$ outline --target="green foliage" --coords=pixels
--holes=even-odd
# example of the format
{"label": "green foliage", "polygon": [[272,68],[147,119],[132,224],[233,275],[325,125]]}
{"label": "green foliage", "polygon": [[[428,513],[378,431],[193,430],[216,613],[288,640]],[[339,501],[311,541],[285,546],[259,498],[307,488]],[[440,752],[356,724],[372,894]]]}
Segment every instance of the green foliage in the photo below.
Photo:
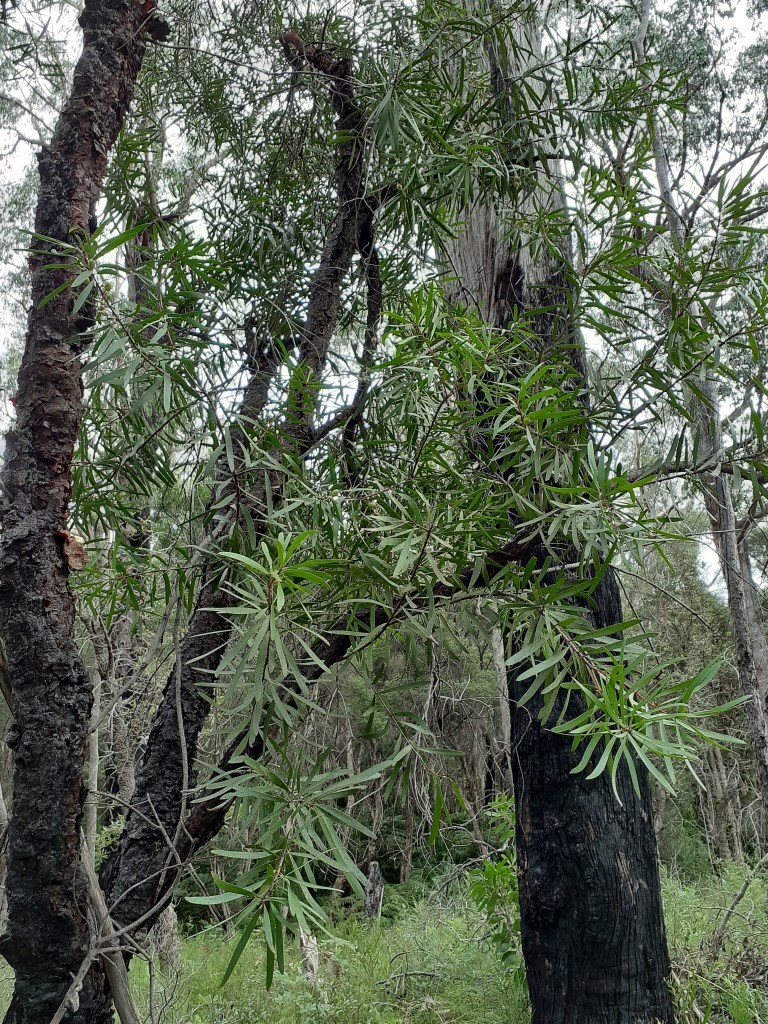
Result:
{"label": "green foliage", "polygon": [[[492,945],[482,940],[488,932],[485,917],[453,887],[448,896],[443,886],[415,904],[411,903],[393,923],[373,928],[348,920],[335,926],[332,934],[321,938],[321,981],[314,991],[302,975],[298,945],[292,940],[286,944],[286,971],[265,994],[261,981],[266,944],[258,939],[250,944],[224,987],[218,985],[237,939],[223,942],[217,931],[205,931],[184,941],[182,973],[167,1011],[168,1024],[189,1020],[197,1024],[237,1024],[241,1021],[292,1024],[317,1020],[347,1024],[430,1024],[446,1018],[458,1024],[525,1024],[530,1019],[523,980],[517,971],[503,965]],[[665,907],[676,976],[672,987],[682,1024],[708,1019],[709,1024],[760,1024],[768,1010],[762,977],[768,955],[768,919],[765,912],[765,885],[758,879],[742,907],[744,917],[736,918],[722,959],[704,966],[698,957],[718,920],[742,882],[743,870],[735,867],[719,878],[710,875],[694,885],[664,877]],[[140,1008],[148,994],[145,964],[136,960],[130,976]]]}
{"label": "green foliage", "polygon": [[499,797],[486,810],[486,818],[491,828],[502,844],[494,856],[483,860],[482,864],[468,873],[467,879],[469,896],[480,912],[484,914],[491,932],[491,939],[505,967],[515,973],[522,983],[524,976],[524,966],[520,941],[519,895],[516,858],[514,851],[514,805],[509,797]]}
{"label": "green foliage", "polygon": [[673,878],[664,878],[664,888],[667,928],[677,978],[673,990],[682,1024],[705,1020],[713,1024],[759,1024],[768,1014],[765,980],[768,975],[768,921],[765,910],[766,887],[764,879],[758,878],[752,882],[730,923],[722,950],[711,950],[712,933],[744,880],[745,866],[730,865],[719,875],[708,874],[694,884],[685,884]]}
{"label": "green foliage", "polygon": [[[675,645],[671,629],[648,622],[648,601],[624,628],[596,629],[590,615],[597,583],[611,560],[643,572],[650,559],[667,559],[682,530],[678,508],[702,475],[729,470],[740,514],[762,515],[766,497],[763,338],[768,325],[763,158],[765,43],[743,46],[722,26],[728,15],[694,3],[702,28],[691,43],[689,5],[672,3],[655,13],[645,54],[632,49],[638,20],[629,8],[576,4],[555,13],[532,68],[529,20],[521,6],[430,1],[415,8],[364,0],[352,19],[300,6],[172,3],[175,44],[152,48],[111,168],[98,230],[45,255],[66,268],[76,310],[94,319],[82,349],[86,409],[74,466],[73,519],[87,540],[92,560],[74,583],[82,617],[107,626],[128,613],[161,636],[173,612],[175,644],[201,584],[232,632],[226,652],[208,683],[217,723],[206,741],[215,754],[237,742],[233,771],[208,773],[211,788],[259,842],[223,852],[245,870],[197,903],[244,905],[227,975],[234,971],[252,933],[263,934],[266,977],[283,968],[292,931],[323,929],[326,874],[342,871],[359,893],[354,846],[371,831],[355,808],[380,781],[388,804],[405,802],[417,773],[432,800],[432,846],[463,801],[432,723],[407,690],[423,683],[425,651],[436,643],[461,661],[447,638],[465,604],[493,605],[515,648],[508,660],[551,728],[572,736],[588,778],[626,764],[638,788],[639,768],[670,789],[684,764],[694,769],[701,743],[725,743],[739,700],[716,693],[723,644]],[[286,24],[355,64],[355,90],[366,120],[366,189],[374,206],[384,296],[377,349],[365,352],[371,298],[364,267],[356,264],[344,284],[328,362],[317,380],[297,355],[315,269],[333,228],[338,131],[324,76],[291,65],[277,40]],[[448,272],[470,211],[481,210],[544,280],[530,309],[519,302],[504,331],[486,324]],[[341,647],[345,671],[355,676],[364,742],[382,747],[371,769],[326,768],[324,747],[303,742],[303,717],[326,714],[315,685]],[[470,891],[509,958],[514,948],[514,863],[506,851],[473,875]],[[56,45],[42,64],[26,30],[7,30],[21,61],[18,83],[48,68],[43,108],[57,100],[68,71]],[[685,238],[670,241],[670,201],[654,183],[658,148],[677,159]],[[584,330],[600,364],[587,405],[572,349]],[[711,453],[712,391],[739,411],[720,450]],[[404,682],[388,664],[391,635],[418,650]],[[295,397],[310,393],[313,421],[297,438]],[[733,73],[728,80],[710,67],[725,37]],[[28,216],[27,185],[14,190],[14,224]],[[257,407],[237,404],[262,374],[264,399]],[[693,843],[684,855],[689,874],[700,869]],[[148,671],[166,666],[166,652],[155,648]],[[569,197],[567,216],[551,202],[560,189]],[[4,95],[3,126],[19,114]],[[477,684],[480,659],[464,658]],[[336,418],[356,390],[355,410]]]}
{"label": "green foliage", "polygon": [[[367,186],[373,196],[399,185],[382,205],[377,230],[383,261],[386,326],[368,367],[358,432],[322,431],[323,418],[344,402],[345,377],[360,370],[364,294],[356,271],[343,293],[332,363],[317,386],[317,436],[304,454],[291,442],[291,395],[308,383],[295,355],[314,265],[336,201],[329,177],[336,145],[330,104],[319,81],[291,70],[279,45],[263,48],[264,26],[279,30],[276,11],[257,5],[260,33],[238,8],[215,9],[206,23],[192,12],[178,12],[186,46],[154,49],[109,182],[103,226],[69,252],[78,305],[98,301],[86,366],[87,413],[76,463],[75,517],[87,538],[115,537],[80,583],[83,602],[101,613],[179,598],[191,607],[202,543],[210,574],[221,584],[235,638],[211,683],[222,710],[224,734],[255,740],[266,716],[278,728],[291,729],[333,642],[343,636],[360,671],[373,680],[372,649],[386,629],[404,625],[429,641],[441,610],[476,590],[503,603],[531,697],[543,694],[545,719],[561,701],[554,727],[577,737],[591,773],[641,764],[667,786],[703,739],[722,741],[702,720],[734,705],[691,709],[714,670],[678,675],[676,665],[655,659],[639,634],[627,642],[593,628],[587,612],[596,581],[615,552],[660,542],[667,522],[651,513],[611,450],[615,440],[671,413],[680,427],[645,480],[661,467],[696,461],[700,443],[686,398],[703,366],[730,381],[744,378],[737,354],[757,360],[754,340],[765,322],[766,296],[754,212],[762,197],[752,167],[719,176],[682,251],[653,238],[642,251],[635,232],[658,217],[659,199],[644,186],[654,155],[631,127],[661,105],[674,126],[684,104],[682,67],[656,57],[626,61],[634,28],[624,15],[578,10],[553,32],[542,63],[498,101],[490,99],[487,65],[475,55],[491,46],[511,69],[527,61],[525,15],[510,9],[508,25],[483,4],[472,10],[438,0],[417,13],[366,3],[367,43],[359,49],[347,20],[296,12],[295,25],[359,56],[355,85],[372,128]],[[536,164],[554,139],[561,139],[571,161],[567,182],[579,197],[571,227],[579,245],[560,309],[519,309],[508,330],[494,330],[446,296],[443,260],[471,204],[482,199],[543,266],[562,260],[565,223],[548,204]],[[542,357],[539,328],[543,318],[586,326],[617,357],[623,388],[605,378],[592,409],[586,409],[570,352],[555,346]],[[269,401],[255,418],[233,414],[232,390],[245,384],[252,339],[266,339],[281,354]],[[142,565],[143,591],[120,541],[144,504],[161,511],[165,535]],[[492,565],[512,535],[544,550],[546,563]],[[428,729],[401,716],[401,747],[429,748]],[[626,173],[588,144],[594,132],[623,157]],[[183,142],[173,154],[161,128],[166,118],[179,124]],[[732,453],[759,491],[757,469],[741,451]],[[132,291],[126,296],[119,250],[130,256]],[[527,127],[499,141],[499,117]],[[162,87],[168,75],[184,87],[172,101]],[[660,289],[666,305],[661,327],[652,304]]]}
{"label": "green foliage", "polygon": [[97,871],[113,846],[116,844],[119,839],[123,829],[125,818],[124,814],[115,816],[112,821],[97,830],[96,837],[95,860],[95,867]]}
{"label": "green foliage", "polygon": [[214,851],[250,865],[234,884],[214,877],[221,894],[189,897],[189,902],[199,905],[221,905],[237,901],[246,904],[236,918],[242,930],[223,979],[229,978],[256,927],[262,929],[266,942],[265,966],[267,988],[272,984],[275,969],[284,971],[285,933],[302,931],[311,934],[326,927],[326,916],[318,901],[319,894],[328,888],[317,880],[316,873],[322,866],[343,873],[356,894],[362,897],[365,878],[349,855],[339,833],[339,826],[372,835],[363,824],[342,810],[339,803],[381,777],[384,769],[393,766],[399,758],[354,775],[340,769],[321,772],[322,760],[314,764],[305,775],[301,761],[292,762],[284,748],[274,748],[280,759],[267,766],[243,754],[242,763],[248,770],[217,785],[226,793],[232,793],[244,807],[249,820],[259,826],[259,848],[241,851]]}

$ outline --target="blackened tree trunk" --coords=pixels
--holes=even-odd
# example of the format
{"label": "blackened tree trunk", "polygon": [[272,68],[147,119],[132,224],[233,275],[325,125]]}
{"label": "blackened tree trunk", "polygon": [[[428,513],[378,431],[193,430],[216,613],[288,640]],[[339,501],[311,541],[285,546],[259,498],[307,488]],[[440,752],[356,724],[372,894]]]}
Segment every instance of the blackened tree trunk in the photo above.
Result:
{"label": "blackened tree trunk", "polygon": [[[67,526],[72,483],[71,464],[82,412],[82,390],[79,355],[89,324],[87,304],[75,314],[76,293],[67,286],[43,306],[42,299],[73,278],[75,261],[55,254],[56,242],[72,245],[87,234],[111,150],[126,115],[145,50],[143,6],[131,0],[87,0],[80,20],[85,38],[70,94],[49,144],[39,154],[40,188],[35,221],[37,235],[45,236],[31,256],[32,300],[16,400],[17,422],[8,437],[3,477],[3,540],[0,558],[0,625],[8,656],[14,708],[13,811],[10,819],[7,882],[9,921],[1,950],[15,970],[15,991],[7,1019],[30,1024],[49,1024],[63,1004],[77,1005],[79,983],[91,952],[88,884],[81,865],[81,824],[84,797],[83,770],[93,688],[74,641],[74,598],[68,583],[70,543]],[[47,269],[50,263],[67,264],[64,269]]]}
{"label": "blackened tree trunk", "polygon": [[[135,794],[117,850],[103,875],[111,913],[123,925],[150,926],[179,873],[179,847],[185,845],[186,792],[195,782],[194,764],[200,732],[211,708],[206,687],[222,659],[230,633],[229,621],[218,609],[226,606],[226,595],[217,588],[215,562],[204,565],[206,580],[180,648],[177,667],[171,672],[157,711],[146,750],[137,771]],[[337,165],[338,212],[310,288],[307,317],[299,352],[314,381],[320,380],[339,311],[342,285],[361,243],[361,236],[371,230],[373,211],[365,200],[365,147],[358,137],[364,127],[362,112],[355,101],[349,61],[332,62],[324,52],[307,46],[292,32],[286,38],[308,61],[329,76],[331,99],[341,128],[351,133],[349,142],[340,147]],[[237,423],[232,427],[233,447],[245,451],[250,443],[246,425],[258,422],[266,402],[272,375],[278,364],[277,348],[252,354],[254,374],[242,402]],[[314,403],[308,386],[305,394],[294,396],[295,407],[283,423],[283,449],[288,465],[292,457],[301,457],[313,438]],[[251,516],[257,527],[265,531],[268,524],[263,518],[267,503],[263,494],[252,496]],[[281,473],[271,472],[271,501],[279,502],[285,478]],[[232,487],[225,457],[220,464],[220,486],[225,494]]]}
{"label": "blackened tree trunk", "polygon": [[[529,683],[517,681],[518,669],[509,673],[512,732],[517,854],[523,949],[535,1024],[653,1024],[674,1021],[669,984],[670,967],[662,911],[658,860],[648,775],[637,768],[642,792],[638,796],[625,769],[618,772],[615,795],[607,771],[588,781],[589,768],[577,775],[570,774],[581,758],[569,738],[553,733],[537,718],[542,706],[537,699],[519,707],[517,700]],[[595,592],[597,609],[593,617],[600,627],[621,621],[621,600],[614,573],[609,569]]]}
{"label": "blackened tree trunk", "polygon": [[[222,659],[232,630],[225,613],[227,595],[220,587],[216,554],[203,562],[201,590],[157,710],[144,756],[137,768],[134,794],[119,843],[103,867],[101,880],[114,921],[134,934],[150,928],[167,903],[183,866],[200,846],[216,835],[224,823],[228,806],[217,800],[188,806],[189,790],[195,786],[197,743],[211,707],[208,686]],[[380,302],[377,256],[372,242],[374,209],[366,197],[366,121],[355,97],[351,62],[347,59],[336,60],[320,48],[306,44],[294,33],[287,33],[283,42],[328,79],[331,103],[337,116],[337,128],[348,136],[337,148],[336,173],[338,208],[310,287],[306,319],[299,345],[300,358],[307,371],[307,382],[293,393],[281,431],[286,470],[270,469],[271,501],[278,504],[293,459],[301,458],[315,438],[313,423],[317,381],[321,380],[341,303],[341,289],[358,252],[366,264],[374,334]],[[279,359],[278,347],[249,339],[252,377],[231,430],[234,451],[246,453],[250,443],[250,432],[259,421]],[[112,1024],[112,1001],[105,985],[97,980],[101,967],[94,963],[93,999],[82,1000],[74,1020]],[[258,530],[265,533],[267,504],[262,476],[254,482],[249,513]],[[212,548],[237,525],[225,518],[223,522],[211,519],[207,542]],[[217,499],[233,493],[232,476],[225,457],[219,463]],[[333,645],[323,651],[329,665],[333,660]],[[264,751],[259,737],[259,749],[249,751],[256,758]],[[339,658],[346,650],[347,642],[339,645]]]}
{"label": "blackened tree trunk", "polygon": [[[641,793],[636,793],[623,766],[617,775],[618,799],[605,772],[595,780],[570,773],[580,759],[570,738],[553,733],[540,718],[544,700],[536,696],[522,707],[517,704],[531,681],[518,682],[521,666],[508,672],[522,942],[534,1024],[672,1024],[674,1019],[650,790],[645,772],[637,765]],[[534,2],[506,21],[510,29],[502,47],[489,37],[481,58],[486,62],[490,89],[497,105],[501,136],[511,152],[528,153],[535,172],[519,173],[510,201],[493,205],[480,202],[463,212],[467,230],[453,244],[450,255],[461,301],[475,308],[492,326],[503,329],[519,319],[535,338],[542,357],[566,368],[562,387],[587,389],[586,361],[568,290],[570,247],[567,211],[560,185],[560,168],[550,152],[556,132],[546,121],[546,67],[541,53],[539,7]],[[590,613],[598,627],[618,625],[623,620],[619,588],[610,565],[592,594]],[[533,554],[541,564],[550,553],[543,547]],[[573,702],[568,713],[579,714]]]}

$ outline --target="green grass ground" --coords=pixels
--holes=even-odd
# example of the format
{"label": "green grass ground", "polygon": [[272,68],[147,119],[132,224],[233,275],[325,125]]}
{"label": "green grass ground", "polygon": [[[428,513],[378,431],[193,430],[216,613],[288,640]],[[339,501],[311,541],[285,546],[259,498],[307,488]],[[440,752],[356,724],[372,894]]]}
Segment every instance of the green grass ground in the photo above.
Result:
{"label": "green grass ground", "polygon": [[[287,950],[285,975],[276,975],[272,990],[265,991],[262,939],[252,939],[227,985],[220,984],[235,944],[211,927],[183,940],[181,972],[172,978],[159,968],[149,972],[146,962],[136,960],[130,974],[137,1003],[149,1024],[415,1024],[529,1024],[525,986],[519,971],[503,967],[484,921],[461,891],[424,893],[413,887],[389,887],[383,923],[375,928],[347,918],[334,925],[332,936],[321,939],[321,982],[314,990],[303,977],[298,949],[292,944]],[[741,884],[744,872],[734,867],[691,884],[665,878],[665,902],[668,933],[675,964],[677,998],[681,1024],[768,1024],[768,886],[760,880],[754,882],[732,918],[725,947],[716,957],[708,953],[707,940]],[[7,970],[0,977],[0,998],[7,1004],[12,980]]]}
{"label": "green grass ground", "polygon": [[[521,972],[504,967],[488,935],[487,925],[462,893],[434,893],[410,898],[393,887],[389,891],[389,917],[378,928],[347,920],[335,925],[333,937],[321,939],[321,983],[315,990],[303,978],[297,948],[288,950],[285,976],[276,975],[272,991],[265,991],[262,940],[252,940],[226,987],[219,986],[234,946],[213,929],[188,939],[183,943],[183,968],[177,983],[168,986],[160,974],[153,980],[154,1017],[164,1017],[167,1024],[326,1024],[529,1024],[527,998]],[[675,961],[676,995],[682,1024],[768,1024],[768,922],[766,885],[755,881],[733,917],[725,947],[716,958],[708,954],[706,942],[745,877],[740,869],[733,868],[691,884],[664,879],[668,934]],[[146,1007],[150,981],[145,963],[133,971],[137,997]]]}
{"label": "green grass ground", "polygon": [[[323,1024],[441,1024],[528,1024],[527,1000],[522,979],[503,967],[497,955],[483,939],[486,930],[483,920],[455,901],[428,900],[402,910],[398,920],[374,928],[351,920],[334,927],[334,937],[321,940],[321,982],[315,990],[305,980],[295,944],[287,950],[285,975],[276,975],[271,991],[265,992],[262,941],[252,941],[224,989],[218,987],[234,947],[214,931],[204,932],[183,942],[183,969],[177,986],[170,986],[167,1020],[187,1024]],[[147,966],[136,972],[137,996],[146,998],[149,990]],[[154,985],[158,1010],[163,1003],[162,980]]]}

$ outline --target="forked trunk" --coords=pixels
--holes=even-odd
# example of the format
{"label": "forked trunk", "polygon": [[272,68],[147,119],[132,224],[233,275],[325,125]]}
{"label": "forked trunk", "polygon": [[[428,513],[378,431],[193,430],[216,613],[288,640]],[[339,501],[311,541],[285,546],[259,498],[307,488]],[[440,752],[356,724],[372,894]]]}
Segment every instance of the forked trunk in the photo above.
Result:
{"label": "forked trunk", "polygon": [[[216,557],[203,561],[201,591],[155,714],[146,749],[136,771],[135,790],[120,840],[101,869],[101,879],[114,921],[135,936],[151,927],[171,897],[174,885],[186,861],[223,826],[228,805],[215,798],[191,804],[190,793],[197,781],[196,757],[199,737],[211,707],[206,686],[219,668],[232,628],[224,612],[228,596],[218,588]],[[331,103],[346,137],[336,149],[338,207],[321,259],[311,281],[299,354],[310,378],[321,379],[340,308],[343,286],[357,252],[366,260],[370,294],[375,284],[379,300],[378,265],[373,244],[373,210],[365,195],[366,146],[363,140],[367,124],[355,97],[351,61],[331,59],[323,50],[305,43],[294,33],[287,33],[284,42],[329,79]],[[252,374],[231,432],[233,451],[248,453],[251,430],[265,408],[272,376],[280,362],[280,346],[260,343],[253,336],[249,360]],[[313,388],[298,388],[281,426],[283,455],[289,468],[293,458],[301,458],[313,440]],[[95,998],[82,1000],[73,1020],[80,1024],[112,1024],[112,1003],[96,964],[92,973]],[[251,521],[262,535],[268,526],[264,476],[259,472],[249,491]],[[233,479],[225,453],[219,460],[217,499],[233,494]],[[277,505],[281,499],[286,471],[270,470],[271,501]],[[260,737],[248,752],[256,759],[263,753]],[[219,517],[211,517],[211,530],[221,531],[223,524]],[[377,310],[371,330],[375,333],[378,316],[378,298],[371,307]],[[126,944],[124,957],[132,956]]]}

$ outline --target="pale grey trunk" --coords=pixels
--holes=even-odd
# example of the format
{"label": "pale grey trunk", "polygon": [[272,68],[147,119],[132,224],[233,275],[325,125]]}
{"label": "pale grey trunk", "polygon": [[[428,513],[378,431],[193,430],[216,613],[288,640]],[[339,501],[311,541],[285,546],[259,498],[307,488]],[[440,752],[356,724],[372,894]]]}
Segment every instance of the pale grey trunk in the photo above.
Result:
{"label": "pale grey trunk", "polygon": [[[720,473],[714,478],[705,476],[703,482],[708,489],[706,503],[712,525],[713,537],[727,591],[740,692],[751,700],[746,709],[747,734],[756,764],[757,783],[763,806],[761,821],[765,820],[765,808],[768,802],[768,649],[765,624],[759,593],[755,587],[745,538],[739,534],[729,483]],[[719,410],[716,402],[708,418],[719,434]],[[706,424],[708,410],[702,407],[700,413],[702,421]],[[721,452],[721,444],[717,444],[713,451]]]}
{"label": "pale grey trunk", "polygon": [[[752,701],[747,716],[747,731],[756,762],[757,780],[764,807],[768,799],[768,653],[764,617],[752,576],[745,535],[739,528],[729,483],[718,467],[724,450],[716,376],[705,369],[696,384],[702,399],[691,393],[690,406],[698,426],[700,473],[715,544],[727,590],[740,690]],[[672,187],[669,165],[660,125],[654,111],[648,111],[648,121],[659,189],[673,242],[680,250],[686,244],[685,234]],[[644,0],[643,11],[635,42],[635,50],[639,64],[646,60],[646,37],[650,15],[650,0]],[[692,302],[692,314],[701,313],[698,302]]]}
{"label": "pale grey trunk", "polygon": [[731,856],[730,845],[728,841],[728,828],[726,784],[712,749],[708,749],[705,753],[708,780],[707,793],[708,802],[707,827],[715,856],[720,860],[729,860]]}
{"label": "pale grey trunk", "polygon": [[97,826],[99,758],[99,746],[102,684],[98,671],[92,672],[94,694],[90,730],[88,740],[88,763],[87,792],[85,801],[83,826],[84,838],[83,856],[88,858],[91,865],[95,867]]}
{"label": "pale grey trunk", "polygon": [[[699,474],[712,527],[712,532],[727,592],[739,685],[742,694],[751,698],[746,724],[757,767],[758,784],[764,805],[768,800],[768,647],[760,598],[752,576],[749,553],[737,520],[729,483],[721,471],[719,464],[723,456],[723,437],[716,375],[705,369],[696,384],[701,398],[691,392],[690,407],[698,429],[698,459],[702,469]],[[681,249],[685,243],[685,236],[672,189],[669,164],[660,126],[651,114],[649,122],[659,192],[665,205],[673,242]],[[638,59],[645,59],[645,39],[642,23],[636,42]],[[643,23],[646,31],[649,0],[645,0]],[[701,310],[695,301],[691,307],[693,314]]]}
{"label": "pale grey trunk", "polygon": [[496,676],[498,691],[500,726],[500,734],[499,738],[501,765],[500,772],[503,791],[510,794],[512,790],[511,746],[511,721],[504,644],[502,632],[498,627],[494,627],[491,634],[494,668]]}
{"label": "pale grey trunk", "polygon": [[150,931],[148,937],[150,951],[153,959],[157,959],[167,972],[177,976],[181,966],[181,944],[177,914],[173,905],[168,905],[160,915]]}
{"label": "pale grey trunk", "polygon": [[378,862],[372,861],[369,866],[364,902],[364,914],[370,921],[380,921],[381,911],[383,896],[383,879]]}
{"label": "pale grey trunk", "polygon": [[303,971],[306,979],[311,986],[315,987],[319,984],[320,978],[320,959],[318,943],[315,936],[300,929],[299,937]]}
{"label": "pale grey trunk", "polygon": [[370,830],[372,834],[369,838],[363,857],[363,862],[369,862],[376,858],[381,840],[381,830],[384,818],[384,805],[381,786],[377,784],[373,794],[373,805],[371,819]]}

